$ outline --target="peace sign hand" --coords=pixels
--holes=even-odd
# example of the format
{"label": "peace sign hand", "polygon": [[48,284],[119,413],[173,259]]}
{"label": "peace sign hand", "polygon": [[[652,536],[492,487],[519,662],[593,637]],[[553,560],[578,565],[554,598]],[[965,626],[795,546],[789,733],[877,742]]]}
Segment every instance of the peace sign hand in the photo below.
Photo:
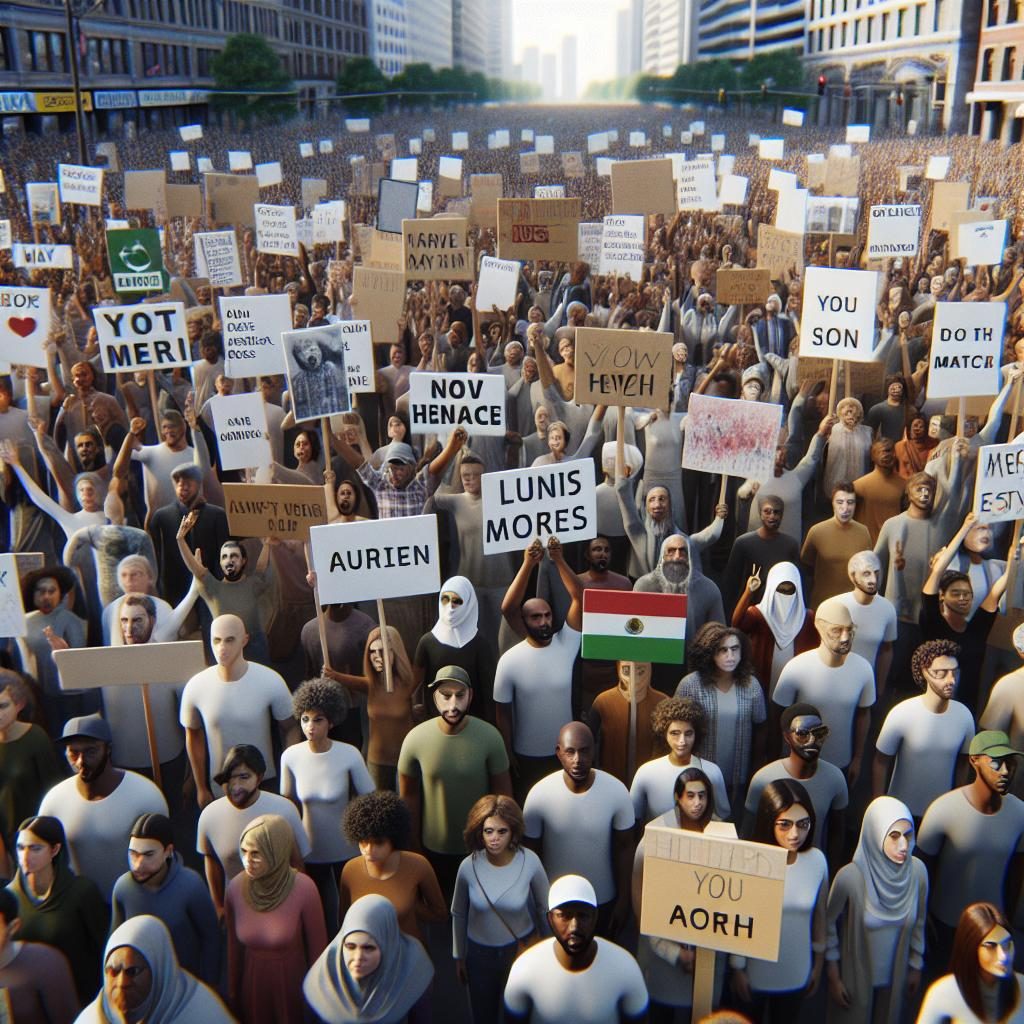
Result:
{"label": "peace sign hand", "polygon": [[756,592],[761,587],[762,583],[760,576],[761,567],[754,565],[752,574],[748,578],[746,585],[748,591],[752,594]]}

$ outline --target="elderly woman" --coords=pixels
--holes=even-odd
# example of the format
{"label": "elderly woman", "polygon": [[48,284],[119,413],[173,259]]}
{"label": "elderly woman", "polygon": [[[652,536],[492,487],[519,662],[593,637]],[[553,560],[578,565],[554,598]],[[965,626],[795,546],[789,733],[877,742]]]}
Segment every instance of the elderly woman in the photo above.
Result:
{"label": "elderly woman", "polygon": [[832,490],[837,483],[855,480],[870,471],[870,452],[872,441],[872,430],[863,423],[864,413],[862,404],[855,398],[844,398],[837,404],[836,411],[839,422],[833,426],[828,443],[823,478],[823,493],[829,496]]}
{"label": "elderly woman", "polygon": [[115,930],[107,942],[104,959],[104,981],[102,990],[78,1017],[76,1024],[120,1024],[133,1021],[144,1021],[156,1024],[232,1024],[234,1019],[214,992],[179,965],[169,931],[163,921],[151,915],[140,915],[130,919]]}

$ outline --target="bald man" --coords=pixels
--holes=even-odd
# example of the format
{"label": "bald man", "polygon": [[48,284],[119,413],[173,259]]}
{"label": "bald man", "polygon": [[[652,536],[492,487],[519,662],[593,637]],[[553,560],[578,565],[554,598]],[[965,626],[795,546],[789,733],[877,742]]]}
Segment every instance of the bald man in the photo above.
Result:
{"label": "bald man", "polygon": [[526,797],[524,808],[526,842],[540,857],[549,878],[555,879],[570,873],[582,875],[593,885],[598,901],[598,933],[611,938],[628,920],[633,847],[632,834],[635,818],[632,802],[626,787],[611,774],[593,768],[595,756],[595,740],[590,728],[574,720],[561,728],[555,749],[560,769],[537,782]]}
{"label": "bald man", "polygon": [[782,670],[772,697],[776,724],[783,709],[797,702],[809,702],[820,709],[822,719],[830,724],[831,734],[829,742],[823,749],[822,757],[847,772],[848,785],[852,788],[860,772],[861,762],[870,721],[870,709],[877,699],[873,667],[864,657],[853,652],[854,622],[849,610],[840,597],[826,599],[816,610],[815,625],[820,637],[819,646],[790,660]]}
{"label": "bald man", "polygon": [[291,695],[282,677],[272,669],[244,658],[243,651],[250,639],[239,616],[229,614],[216,617],[211,625],[210,640],[216,664],[193,676],[186,685],[181,702],[180,721],[186,732],[186,749],[196,784],[198,805],[203,808],[223,792],[209,777],[209,763],[220,766],[229,750],[237,744],[248,743],[259,749],[267,764],[266,779],[276,778],[272,736],[272,721],[280,728],[283,747],[298,742],[302,736],[293,716]]}

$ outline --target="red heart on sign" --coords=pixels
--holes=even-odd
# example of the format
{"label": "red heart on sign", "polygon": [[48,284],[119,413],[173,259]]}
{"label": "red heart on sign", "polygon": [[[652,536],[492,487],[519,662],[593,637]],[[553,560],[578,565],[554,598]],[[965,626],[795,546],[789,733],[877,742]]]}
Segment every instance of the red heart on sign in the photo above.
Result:
{"label": "red heart on sign", "polygon": [[23,338],[27,337],[35,331],[37,326],[37,321],[33,318],[29,317],[21,318],[13,317],[8,320],[8,326],[12,332]]}

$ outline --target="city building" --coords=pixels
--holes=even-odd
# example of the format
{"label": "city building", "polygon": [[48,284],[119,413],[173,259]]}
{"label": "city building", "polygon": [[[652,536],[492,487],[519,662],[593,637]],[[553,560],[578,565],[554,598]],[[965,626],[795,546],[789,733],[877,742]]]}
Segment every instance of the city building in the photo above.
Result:
{"label": "city building", "polygon": [[617,61],[616,76],[621,79],[627,78],[640,72],[642,65],[644,14],[644,0],[629,0],[628,5],[616,13],[617,43],[616,47]]}
{"label": "city building", "polygon": [[542,97],[547,100],[554,100],[557,96],[557,57],[551,53],[543,53],[541,57],[540,83],[542,92]]}
{"label": "city building", "polygon": [[[644,0],[641,6],[640,65],[644,73],[661,76],[670,76],[679,65],[697,60],[695,12],[696,0]],[[733,0],[724,0],[730,9],[737,7],[746,8],[746,2],[738,4]],[[633,7],[625,12],[635,25]],[[711,0],[717,9],[723,0]]]}
{"label": "city building", "polygon": [[513,79],[512,42],[512,0],[488,0],[487,9],[487,73],[489,77],[506,81]]}
{"label": "city building", "polygon": [[488,44],[487,15],[484,0],[452,0],[452,60],[454,65],[462,67],[468,71],[487,73],[488,67]]}
{"label": "city building", "polygon": [[[109,0],[80,20],[77,33],[83,109],[89,129],[118,132],[126,122],[141,128],[203,122],[208,116],[209,89],[214,85],[210,64],[232,34],[251,33],[264,37],[282,58],[306,111],[327,112],[326,98],[335,94],[334,81],[348,56],[370,55],[368,3],[378,0],[226,0],[214,4],[200,0]],[[17,3],[0,3],[0,119],[13,118],[27,130],[42,131],[55,122],[63,129],[73,125],[74,107],[64,5],[44,0],[21,0]]]}
{"label": "city building", "polygon": [[407,63],[425,63],[435,68],[453,67],[452,0],[405,0],[408,33],[406,41],[408,56]]}
{"label": "city building", "polygon": [[400,72],[408,61],[408,42],[409,30],[405,0],[371,0],[370,36],[373,60],[386,75],[392,76]]}
{"label": "city building", "polygon": [[565,101],[572,101],[576,99],[578,94],[577,83],[577,70],[578,38],[574,35],[563,37],[561,51],[561,93],[560,98]]}
{"label": "city building", "polygon": [[969,130],[985,139],[999,139],[1006,144],[1021,142],[1024,120],[1024,22],[1018,0],[986,0],[981,21],[976,72],[972,89],[965,98],[970,107]]}
{"label": "city building", "polygon": [[736,3],[732,0],[702,0],[697,17],[696,44],[698,59],[715,59],[724,58],[736,61],[747,60],[758,54],[787,49],[802,48],[804,36],[805,0],[774,0]]}
{"label": "city building", "polygon": [[540,52],[538,46],[528,46],[522,51],[521,60],[521,69],[522,67],[521,79],[526,82],[536,84],[540,84]]}

